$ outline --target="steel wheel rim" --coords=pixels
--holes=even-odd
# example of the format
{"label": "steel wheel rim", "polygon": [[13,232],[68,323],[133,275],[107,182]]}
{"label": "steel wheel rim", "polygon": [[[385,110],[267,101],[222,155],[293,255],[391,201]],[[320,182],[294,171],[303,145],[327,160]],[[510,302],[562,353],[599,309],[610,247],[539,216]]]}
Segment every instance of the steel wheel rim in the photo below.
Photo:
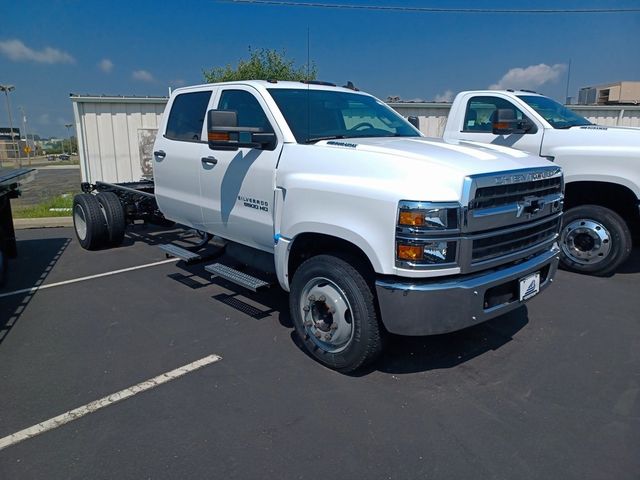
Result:
{"label": "steel wheel rim", "polygon": [[77,236],[81,240],[85,240],[87,233],[87,228],[85,212],[79,204],[74,207],[74,224]]}
{"label": "steel wheel rim", "polygon": [[344,291],[335,282],[323,277],[315,277],[306,283],[302,291],[299,306],[305,332],[314,344],[323,351],[330,353],[339,353],[347,348],[354,336],[353,311]]}
{"label": "steel wheel rim", "polygon": [[561,246],[563,253],[573,261],[582,265],[592,265],[600,263],[606,259],[611,251],[611,234],[603,224],[592,219],[576,219],[564,227],[561,236]]}

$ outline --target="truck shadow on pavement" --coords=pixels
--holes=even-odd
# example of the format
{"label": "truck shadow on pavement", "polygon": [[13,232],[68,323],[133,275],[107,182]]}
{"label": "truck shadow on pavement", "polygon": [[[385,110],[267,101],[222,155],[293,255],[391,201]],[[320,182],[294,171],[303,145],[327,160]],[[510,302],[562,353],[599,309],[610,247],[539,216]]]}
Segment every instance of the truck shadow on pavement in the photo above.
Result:
{"label": "truck shadow on pavement", "polygon": [[[483,323],[460,331],[447,334],[417,337],[408,337],[393,335],[388,335],[385,349],[381,357],[371,365],[350,375],[365,376],[375,371],[390,374],[400,374],[415,373],[455,367],[483,354],[500,348],[512,340],[517,333],[528,324],[528,311],[525,305],[504,315]],[[176,265],[186,273],[171,277],[177,281],[193,288],[214,284],[223,288],[228,292],[215,294],[212,298],[258,321],[274,316],[284,328],[293,329],[288,307],[288,295],[280,290],[272,289],[255,293],[219,278],[211,278],[202,264],[190,265],[180,262]],[[305,355],[310,356],[304,349],[295,332],[291,330],[290,335],[292,341]]]}
{"label": "truck shadow on pavement", "polygon": [[42,285],[53,268],[71,241],[71,238],[51,238],[47,239],[21,240],[17,242],[18,252],[18,257],[9,261],[7,282],[0,290],[0,344],[5,340],[37,292],[36,288]]}
{"label": "truck shadow on pavement", "polygon": [[[416,373],[432,370],[452,368],[466,362],[487,352],[497,350],[512,340],[517,333],[529,323],[527,306],[523,306],[506,314],[483,323],[459,331],[446,334],[418,337],[407,337],[390,335],[384,352],[381,358],[370,367],[368,371],[377,370],[385,373],[396,374]],[[365,369],[361,374],[369,373]]]}
{"label": "truck shadow on pavement", "polygon": [[[455,367],[483,354],[500,348],[512,340],[517,333],[528,324],[528,311],[525,305],[506,314],[486,322],[460,331],[447,334],[417,337],[408,337],[393,335],[388,335],[385,349],[381,357],[371,365],[350,375],[364,376],[376,371],[391,374],[415,373]],[[293,329],[293,324],[289,314],[288,295],[277,287],[258,292],[253,292],[218,277],[213,278],[203,267],[210,262],[191,264],[180,261],[176,265],[182,272],[169,275],[175,281],[194,290],[213,285],[220,287],[225,291],[213,294],[211,298],[256,321],[263,321],[270,317],[276,319],[284,328]],[[176,231],[158,230],[152,228],[137,230],[130,240],[154,244],[176,241]],[[308,356],[295,332],[290,331],[291,339],[302,352]],[[252,273],[250,269],[246,273]]]}
{"label": "truck shadow on pavement", "polygon": [[623,264],[619,267],[616,273],[627,274],[640,273],[640,246],[636,246],[631,253],[629,259]]}

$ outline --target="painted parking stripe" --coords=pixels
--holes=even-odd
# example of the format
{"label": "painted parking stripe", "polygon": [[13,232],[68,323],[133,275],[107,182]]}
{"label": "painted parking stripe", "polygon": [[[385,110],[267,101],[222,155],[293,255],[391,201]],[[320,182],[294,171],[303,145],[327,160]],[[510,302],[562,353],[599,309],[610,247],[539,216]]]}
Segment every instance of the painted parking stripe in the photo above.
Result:
{"label": "painted parking stripe", "polygon": [[84,416],[146,391],[195,371],[203,367],[222,360],[220,356],[213,354],[208,356],[135,385],[82,406],[10,435],[0,439],[0,450],[59,427]]}
{"label": "painted parking stripe", "polygon": [[87,276],[69,280],[22,289],[0,294],[0,298],[26,293],[34,293],[37,291],[45,289],[84,281],[102,277],[114,275],[127,272],[151,267],[168,263],[180,261],[180,258],[173,258],[151,263],[117,270],[94,275]]}

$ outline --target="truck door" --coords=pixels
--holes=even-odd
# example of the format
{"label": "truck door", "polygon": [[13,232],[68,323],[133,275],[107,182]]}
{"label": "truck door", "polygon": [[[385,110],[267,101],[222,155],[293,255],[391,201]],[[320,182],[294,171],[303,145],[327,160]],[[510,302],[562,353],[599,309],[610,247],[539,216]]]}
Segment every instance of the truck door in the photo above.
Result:
{"label": "truck door", "polygon": [[[515,148],[539,156],[542,143],[543,128],[535,119],[528,117],[508,99],[497,96],[473,96],[467,100],[464,115],[464,120],[459,132],[455,134],[457,139],[493,144]],[[528,133],[520,134],[498,135],[492,133],[492,123],[498,109],[509,109],[513,110],[517,119],[527,118],[534,126]]]}
{"label": "truck door", "polygon": [[274,245],[274,201],[276,166],[282,147],[283,137],[259,92],[252,87],[244,86],[231,86],[220,89],[218,101],[214,102],[219,110],[231,110],[237,113],[238,127],[257,127],[276,134],[277,141],[275,145],[266,149],[254,148],[240,148],[234,151],[209,150],[200,167],[200,183],[203,218],[206,230],[229,240],[241,240],[245,244],[269,252],[273,251]]}
{"label": "truck door", "polygon": [[208,145],[206,139],[206,126],[204,121],[213,89],[202,91],[187,91],[174,96],[168,108],[168,118],[163,119],[163,123],[154,143],[154,156],[153,169],[156,199],[160,209],[167,218],[187,226],[203,229],[199,174],[202,167],[201,158],[208,155]]}

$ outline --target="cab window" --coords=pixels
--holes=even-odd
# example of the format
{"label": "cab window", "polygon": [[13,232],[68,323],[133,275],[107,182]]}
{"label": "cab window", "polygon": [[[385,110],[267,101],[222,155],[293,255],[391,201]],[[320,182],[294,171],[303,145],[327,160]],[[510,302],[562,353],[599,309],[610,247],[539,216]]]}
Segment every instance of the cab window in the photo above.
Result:
{"label": "cab window", "polygon": [[185,93],[175,96],[169,116],[165,135],[168,139],[180,141],[200,141],[207,108],[211,95],[211,91],[204,91],[200,92]]}
{"label": "cab window", "polygon": [[238,127],[246,127],[261,128],[264,132],[273,133],[273,129],[263,109],[256,98],[249,92],[242,90],[223,90],[217,109],[235,111],[237,114]]}
{"label": "cab window", "polygon": [[482,97],[473,97],[469,100],[465,114],[464,122],[462,132],[487,133],[492,133],[492,125],[495,113],[499,109],[510,109],[515,111],[515,119],[522,120],[525,116],[522,111],[517,108],[508,100],[496,97]]}

